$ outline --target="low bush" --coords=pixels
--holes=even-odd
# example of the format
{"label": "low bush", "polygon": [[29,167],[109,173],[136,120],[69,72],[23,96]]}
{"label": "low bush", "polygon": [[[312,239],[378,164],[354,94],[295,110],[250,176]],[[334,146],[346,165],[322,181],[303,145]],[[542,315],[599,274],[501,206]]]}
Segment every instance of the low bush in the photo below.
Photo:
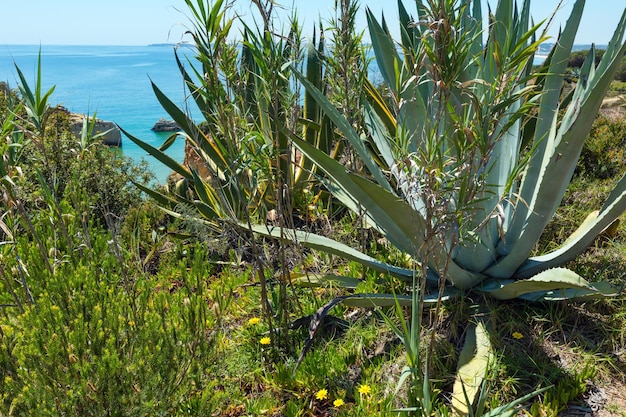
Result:
{"label": "low bush", "polygon": [[620,118],[612,118],[603,116],[599,116],[592,128],[589,135],[589,139],[585,143],[579,161],[577,168],[577,175],[592,178],[601,179],[605,179],[619,176],[623,173],[626,165],[626,119]]}
{"label": "low bush", "polygon": [[[147,279],[141,273],[127,278],[108,244],[108,234],[102,231],[92,236],[93,250],[79,265],[66,264],[42,283],[32,276],[29,287],[36,302],[26,305],[19,315],[8,309],[2,309],[2,337],[0,341],[0,386],[2,410],[13,416],[39,415],[106,416],[170,415],[195,408],[203,416],[213,411],[199,393],[217,382],[210,376],[216,355],[214,347],[218,317],[211,307],[222,300],[215,300],[208,290],[208,272],[201,251],[195,251],[195,258],[191,263],[171,264],[172,269],[162,271],[158,279]],[[27,256],[22,260],[29,265],[36,263],[38,259]],[[29,245],[24,238],[18,245]]]}

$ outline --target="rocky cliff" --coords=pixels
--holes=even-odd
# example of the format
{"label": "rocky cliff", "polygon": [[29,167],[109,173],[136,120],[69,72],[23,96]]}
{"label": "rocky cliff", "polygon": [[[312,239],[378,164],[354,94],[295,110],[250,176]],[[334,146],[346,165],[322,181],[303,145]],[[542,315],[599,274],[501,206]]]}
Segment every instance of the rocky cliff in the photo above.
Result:
{"label": "rocky cliff", "polygon": [[[102,139],[105,145],[117,147],[122,146],[122,141],[121,132],[117,125],[113,122],[96,119],[93,130],[93,135],[103,134]],[[87,116],[82,114],[70,113],[69,117],[70,119],[72,133],[78,137],[80,137],[84,121]]]}

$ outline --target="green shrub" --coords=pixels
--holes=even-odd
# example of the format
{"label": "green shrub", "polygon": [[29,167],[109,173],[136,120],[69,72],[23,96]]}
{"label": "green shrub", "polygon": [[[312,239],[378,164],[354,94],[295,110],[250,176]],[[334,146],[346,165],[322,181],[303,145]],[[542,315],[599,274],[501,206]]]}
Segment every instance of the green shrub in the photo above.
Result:
{"label": "green shrub", "polygon": [[[37,179],[37,172],[41,172],[59,201],[64,200],[79,213],[90,212],[100,224],[105,225],[107,216],[123,218],[129,208],[142,200],[141,193],[132,183],[130,179],[148,182],[155,178],[149,171],[146,164],[135,164],[130,158],[123,156],[119,150],[106,146],[97,139],[90,138],[87,147],[71,132],[69,114],[61,108],[56,107],[49,120],[45,138],[38,147],[34,141],[27,145],[28,161],[24,161],[25,183],[36,188],[28,190],[23,198],[28,199],[28,195],[37,197],[41,194],[36,189],[41,186]],[[36,201],[30,201],[37,206]]]}
{"label": "green shrub", "polygon": [[[216,357],[213,348],[214,338],[207,332],[215,327],[216,316],[210,312],[211,297],[207,290],[206,269],[201,251],[196,251],[197,260],[189,264],[176,264],[158,280],[150,280],[137,275],[131,285],[126,282],[107,242],[107,234],[102,232],[93,237],[93,250],[95,254],[79,265],[66,264],[45,282],[33,282],[31,287],[37,302],[18,315],[8,310],[0,311],[3,315],[0,345],[0,391],[2,395],[2,410],[16,416],[56,416],[60,415],[83,416],[134,416],[175,414],[179,408],[198,407],[201,391],[212,384],[203,367],[211,365],[200,358]],[[35,259],[25,258],[30,266]],[[211,414],[212,410],[197,410]]]}
{"label": "green shrub", "polygon": [[626,93],[626,82],[622,81],[614,80],[611,84],[610,89],[609,87],[608,95],[611,96],[618,94],[622,94]]}
{"label": "green shrub", "polygon": [[[573,68],[581,68],[589,52],[588,48],[587,50],[581,50],[573,51],[570,55],[569,61],[567,66]],[[595,65],[598,65],[604,54],[606,50],[599,49],[595,51]]]}
{"label": "green shrub", "polygon": [[577,168],[578,175],[597,179],[604,179],[613,178],[623,173],[626,162],[626,120],[601,116],[594,123],[589,135],[589,139],[585,142]]}

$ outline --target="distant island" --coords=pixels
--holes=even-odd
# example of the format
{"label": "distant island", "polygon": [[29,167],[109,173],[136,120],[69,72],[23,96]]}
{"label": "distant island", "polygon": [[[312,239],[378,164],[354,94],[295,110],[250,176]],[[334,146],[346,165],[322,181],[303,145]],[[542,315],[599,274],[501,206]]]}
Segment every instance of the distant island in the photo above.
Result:
{"label": "distant island", "polygon": [[182,42],[178,43],[158,43],[146,45],[149,47],[176,47],[180,46],[187,47],[191,47],[195,46],[192,43],[188,42]]}
{"label": "distant island", "polygon": [[[556,43],[551,42],[549,43],[542,43],[539,47],[539,53],[548,53],[553,47]],[[587,50],[591,49],[592,44],[574,44],[572,48],[572,52],[576,51]],[[605,50],[607,49],[608,45],[594,45],[596,50],[600,49]]]}

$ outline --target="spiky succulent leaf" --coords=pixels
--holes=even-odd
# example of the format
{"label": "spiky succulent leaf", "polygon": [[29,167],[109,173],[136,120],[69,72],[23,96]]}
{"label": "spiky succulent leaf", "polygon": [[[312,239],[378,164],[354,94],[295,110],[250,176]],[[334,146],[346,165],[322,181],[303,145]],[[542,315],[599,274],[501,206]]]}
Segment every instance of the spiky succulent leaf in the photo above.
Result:
{"label": "spiky succulent leaf", "polygon": [[565,268],[553,268],[539,273],[529,279],[516,280],[510,279],[506,280],[494,279],[481,285],[478,290],[487,294],[494,298],[504,300],[516,298],[522,298],[537,301],[546,296],[557,299],[588,297],[595,295],[613,296],[619,294],[619,289],[605,283],[590,283],[574,272]]}
{"label": "spiky succulent leaf", "polygon": [[120,126],[120,130],[133,142],[138,146],[144,150],[153,157],[158,160],[166,166],[182,176],[188,179],[192,179],[193,175],[181,164],[169,156],[164,152],[157,148],[139,139],[122,128]]}
{"label": "spiky succulent leaf", "polygon": [[[594,71],[593,65],[587,66],[589,74],[582,74],[583,79],[587,76],[587,83],[581,81],[561,123],[557,127],[557,114],[554,108],[547,108],[558,102],[565,64],[558,65],[559,61],[567,61],[584,2],[579,0],[575,5],[572,15],[559,41],[546,83],[539,113],[539,121],[536,128],[535,139],[539,144],[534,151],[520,190],[520,201],[515,208],[511,227],[507,231],[504,251],[507,255],[486,272],[495,277],[510,277],[524,263],[534,247],[547,223],[555,213],[569,183],[585,140],[612,79],[613,74],[620,63],[626,49],[626,44],[612,50],[612,54],[605,54],[599,66],[605,71]],[[626,11],[615,34],[623,33],[626,24]],[[621,38],[613,42],[621,44]],[[575,23],[576,27],[570,28],[570,24]],[[560,49],[569,46],[566,52]]]}
{"label": "spiky succulent leaf", "polygon": [[482,320],[469,326],[466,330],[466,338],[462,349],[459,356],[456,376],[453,388],[451,403],[453,414],[458,417],[464,417],[472,415],[472,404],[479,393],[490,367],[493,363],[493,351],[486,323]]}
{"label": "spiky succulent leaf", "polygon": [[[397,247],[403,251],[415,257],[419,256],[424,243],[424,234],[426,229],[423,218],[407,202],[375,183],[349,172],[339,163],[303,141],[295,139],[294,143],[304,154],[318,165],[326,174],[334,185],[341,189],[341,193],[331,188],[332,192],[339,198],[348,197],[344,202],[349,205],[351,201],[359,204],[370,224],[378,229]],[[484,279],[480,274],[476,274],[461,268],[453,262],[448,262],[447,268],[448,272],[447,279],[459,288],[470,288]],[[444,248],[439,248],[440,250],[431,254],[430,261],[434,270],[443,270],[447,255]]]}

